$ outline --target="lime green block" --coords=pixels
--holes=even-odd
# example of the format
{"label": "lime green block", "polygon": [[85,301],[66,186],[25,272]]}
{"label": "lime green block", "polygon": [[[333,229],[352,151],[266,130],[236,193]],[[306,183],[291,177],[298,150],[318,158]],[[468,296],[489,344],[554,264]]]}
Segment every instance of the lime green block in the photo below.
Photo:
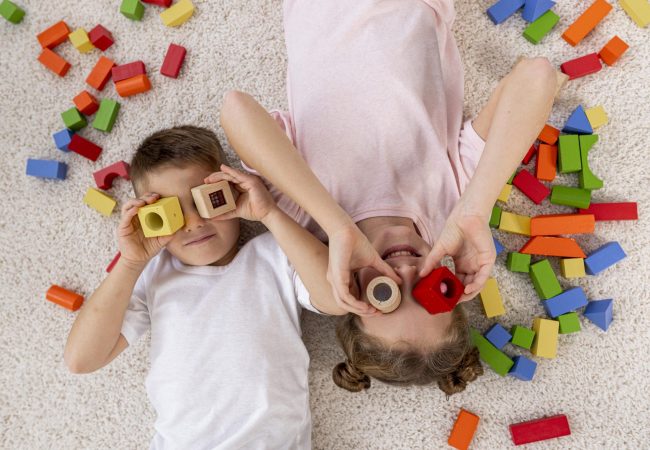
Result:
{"label": "lime green block", "polygon": [[87,124],[86,118],[79,112],[77,108],[74,107],[61,113],[61,116],[66,128],[76,131],[80,130],[86,126]]}
{"label": "lime green block", "polygon": [[26,12],[12,2],[8,0],[4,0],[0,5],[0,15],[4,17],[8,21],[12,23],[17,24],[21,22]]}
{"label": "lime green block", "polygon": [[474,344],[478,349],[480,354],[480,358],[485,362],[497,373],[503,377],[507,374],[514,363],[508,356],[499,350],[493,345],[483,336],[476,330],[472,328],[470,331],[471,337]]}
{"label": "lime green block", "polygon": [[534,44],[538,44],[551,30],[558,22],[560,18],[557,14],[550,10],[549,10],[526,27],[523,32],[523,36],[530,42]]}
{"label": "lime green block", "polygon": [[559,322],[559,330],[560,334],[566,334],[579,332],[581,329],[580,321],[577,312],[571,312],[558,316],[557,319]]}
{"label": "lime green block", "polygon": [[587,209],[589,207],[591,199],[591,191],[584,189],[557,185],[552,187],[550,203],[557,205],[565,205],[583,209]]}
{"label": "lime green block", "polygon": [[142,19],[144,12],[144,7],[139,0],[123,0],[120,7],[120,12],[125,16],[130,19],[138,21]]}
{"label": "lime green block", "polygon": [[518,171],[515,171],[508,180],[507,183],[508,185],[512,185],[513,180],[517,172]]}
{"label": "lime green block", "polygon": [[535,332],[531,329],[517,325],[512,327],[511,332],[512,337],[511,342],[514,345],[530,350],[535,336]]}
{"label": "lime green block", "polygon": [[561,135],[558,140],[558,162],[560,173],[571,173],[580,171],[582,167],[581,162],[581,157],[579,135]]}
{"label": "lime green block", "polygon": [[531,254],[523,254],[516,252],[509,252],[507,259],[507,269],[513,272],[529,273],[529,270],[531,258]]}
{"label": "lime green block", "polygon": [[593,190],[599,189],[603,187],[603,181],[594,175],[589,168],[588,157],[588,152],[598,140],[598,135],[590,134],[592,135],[580,135],[579,139],[580,147],[581,163],[582,169],[579,175],[579,184],[582,189]]}
{"label": "lime green block", "polygon": [[500,223],[502,210],[501,208],[495,205],[492,210],[492,211],[489,222],[490,227],[497,228],[498,228]]}
{"label": "lime green block", "polygon": [[120,109],[120,105],[117,101],[109,99],[102,99],[94,120],[92,126],[97,129],[107,132],[110,132],[112,129]]}
{"label": "lime green block", "polygon": [[562,289],[552,268],[548,260],[545,259],[531,265],[529,273],[536,291],[540,299],[548,299],[562,293]]}

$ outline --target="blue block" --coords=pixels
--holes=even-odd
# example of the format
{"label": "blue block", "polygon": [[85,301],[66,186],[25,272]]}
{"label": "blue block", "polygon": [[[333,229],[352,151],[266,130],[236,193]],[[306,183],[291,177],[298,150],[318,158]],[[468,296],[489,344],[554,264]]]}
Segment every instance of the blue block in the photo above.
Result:
{"label": "blue block", "polygon": [[625,253],[618,243],[619,242],[612,241],[602,246],[587,256],[589,257],[584,260],[586,273],[590,275],[596,275],[606,269],[618,262],[626,257]]}
{"label": "blue block", "polygon": [[67,165],[62,162],[51,160],[44,160],[28,159],[27,163],[26,172],[27,175],[45,178],[65,179],[67,172]]}
{"label": "blue block", "polygon": [[485,338],[497,348],[501,349],[512,339],[512,335],[504,328],[499,324],[497,323],[490,328],[484,335]]}
{"label": "blue block", "polygon": [[536,371],[537,363],[530,359],[523,356],[517,356],[513,358],[514,364],[510,369],[509,374],[523,381],[530,381],[533,379],[535,371]]}
{"label": "blue block", "polygon": [[74,131],[66,128],[53,134],[53,138],[55,142],[56,147],[61,150],[65,152],[69,152],[68,145],[70,142],[72,137],[75,133]]}
{"label": "blue block", "polygon": [[555,2],[552,0],[525,0],[524,10],[523,11],[522,16],[525,20],[529,22],[533,22],[536,20],[555,5]]}
{"label": "blue block", "polygon": [[604,331],[607,331],[613,319],[613,299],[602,300],[590,301],[582,314]]}
{"label": "blue block", "polygon": [[500,0],[490,7],[487,11],[488,16],[492,20],[494,24],[499,24],[503,22],[511,16],[518,10],[524,6],[524,0]]}
{"label": "blue block", "polygon": [[493,236],[493,239],[496,251],[497,256],[505,250],[504,246],[495,238]]}
{"label": "blue block", "polygon": [[555,318],[561,315],[575,310],[587,305],[588,301],[586,295],[581,287],[574,287],[566,291],[547,300],[543,301],[543,305],[547,313],[550,317]]}
{"label": "blue block", "polygon": [[584,110],[580,104],[573,112],[570,116],[565,125],[562,132],[572,134],[592,134],[593,130]]}

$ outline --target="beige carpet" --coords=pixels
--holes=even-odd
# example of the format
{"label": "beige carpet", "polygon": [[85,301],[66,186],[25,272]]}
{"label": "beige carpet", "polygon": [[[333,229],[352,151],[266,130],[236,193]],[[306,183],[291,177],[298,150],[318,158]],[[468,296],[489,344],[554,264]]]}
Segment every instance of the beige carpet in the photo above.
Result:
{"label": "beige carpet", "polygon": [[[192,123],[217,129],[220,100],[225,91],[234,87],[251,93],[269,107],[285,107],[285,56],[281,20],[281,1],[198,0],[196,16],[177,30],[162,26],[155,6],[147,6],[143,22],[132,22],[117,13],[119,1],[62,0],[58,1],[17,0],[28,12],[20,26],[0,20],[0,144],[4,169],[0,184],[2,194],[0,276],[0,449],[146,448],[151,437],[153,415],[144,392],[148,339],[142,341],[107,368],[89,376],[71,376],[63,365],[62,349],[74,315],[44,300],[44,293],[53,282],[88,295],[100,281],[116,247],[113,235],[119,214],[106,219],[80,201],[92,182],[92,171],[121,159],[129,160],[136,144],[153,130],[177,124]],[[640,221],[599,223],[595,234],[578,240],[589,251],[609,240],[619,240],[629,258],[601,275],[563,284],[584,286],[591,299],[614,298],[614,323],[606,334],[584,320],[581,334],[562,336],[557,360],[541,360],[534,382],[526,383],[491,372],[448,401],[436,387],[397,389],[375,382],[367,393],[351,394],[335,387],[330,378],[331,368],[341,359],[330,319],[306,314],[303,332],[312,357],[313,447],[327,449],[442,449],[460,406],[482,417],[473,449],[512,448],[507,424],[555,413],[568,414],[573,436],[529,447],[543,449],[650,449],[649,315],[648,228],[650,60],[649,29],[639,29],[615,2],[613,12],[575,49],[561,40],[560,33],[591,1],[563,1],[555,7],[563,21],[540,46],[531,46],[520,34],[525,22],[518,16],[495,28],[484,13],[489,1],[458,0],[456,31],[466,67],[466,115],[474,115],[518,55],[545,55],[558,65],[567,59],[598,50],[616,33],[632,46],[617,66],[569,84],[553,111],[552,122],[560,127],[574,106],[602,104],[610,115],[610,124],[599,130],[600,140],[591,157],[591,169],[605,180],[605,188],[595,193],[596,200],[638,200]],[[57,49],[74,65],[66,77],[60,80],[37,63],[39,49],[35,34],[61,19],[88,30],[99,22],[113,32],[117,42],[106,54],[121,63],[143,59],[154,87],[151,92],[124,100],[114,131],[108,135],[89,128],[82,133],[105,148],[97,164],[73,154],[62,154],[53,146],[51,134],[63,127],[58,114],[72,106],[71,98],[86,87],[84,81],[100,52],[80,55],[68,42]],[[500,323],[529,325],[543,311],[526,275],[507,273],[502,255],[495,269],[508,311]],[[26,158],[54,158],[69,163],[69,175],[64,182],[45,181],[24,176]],[[157,73],[169,42],[186,45],[189,57],[178,81],[162,77]],[[516,191],[507,209],[528,214],[561,210],[547,205],[539,209]],[[483,330],[489,325],[477,301],[469,307],[473,324]],[[119,180],[112,194],[121,201],[131,193],[128,184]],[[500,236],[512,251],[525,242],[522,237]],[[117,98],[112,82],[99,97]],[[575,176],[560,181],[576,183]]]}

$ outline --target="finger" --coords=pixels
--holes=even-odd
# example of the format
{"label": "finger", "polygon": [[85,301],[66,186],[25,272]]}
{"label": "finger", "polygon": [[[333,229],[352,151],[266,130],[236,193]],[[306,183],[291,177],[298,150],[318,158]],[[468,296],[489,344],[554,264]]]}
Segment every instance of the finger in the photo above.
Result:
{"label": "finger", "polygon": [[129,210],[132,208],[138,208],[147,203],[140,199],[129,199],[127,202],[122,205],[121,211],[121,215],[123,215]]}
{"label": "finger", "polygon": [[477,296],[478,292],[474,292],[470,294],[463,294],[460,298],[458,302],[459,303],[460,303],[471,300]]}
{"label": "finger", "polygon": [[377,257],[371,266],[384,275],[389,277],[399,285],[401,285],[402,281],[401,279],[394,270],[392,266],[391,266],[378,255]]}
{"label": "finger", "polygon": [[335,297],[342,303],[346,305],[353,313],[360,315],[365,315],[374,312],[376,309],[367,303],[356,298],[350,293],[349,286],[349,279],[350,281],[349,273],[345,272],[339,272],[338,276],[332,277],[333,282],[330,283],[333,285]]}
{"label": "finger", "polygon": [[227,175],[223,172],[214,172],[204,179],[204,183],[206,184],[210,184],[219,182],[224,180],[224,176]]}
{"label": "finger", "polygon": [[425,262],[419,274],[421,278],[429,274],[435,267],[439,266],[442,259],[446,254],[446,251],[442,245],[436,243],[433,248],[426,257]]}
{"label": "finger", "polygon": [[473,280],[470,284],[466,286],[465,291],[466,294],[478,292],[485,284],[491,274],[494,263],[490,263],[482,266],[479,270],[474,276]]}
{"label": "finger", "polygon": [[156,202],[161,197],[159,194],[155,193],[147,193],[140,197],[140,199],[146,202],[146,204],[151,204]]}

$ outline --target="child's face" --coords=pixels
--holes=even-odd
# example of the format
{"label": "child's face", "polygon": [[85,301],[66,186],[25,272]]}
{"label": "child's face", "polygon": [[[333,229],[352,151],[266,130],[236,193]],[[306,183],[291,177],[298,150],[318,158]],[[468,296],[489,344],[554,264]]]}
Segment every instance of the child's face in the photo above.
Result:
{"label": "child's face", "polygon": [[184,226],[176,232],[170,242],[166,245],[166,249],[182,262],[188,265],[224,265],[230,262],[237,252],[237,246],[240,230],[239,219],[220,221],[205,219],[198,214],[190,189],[197,186],[204,184],[204,179],[213,172],[196,165],[191,165],[183,168],[171,166],[164,166],[148,174],[142,185],[143,192],[136,193],[140,196],[146,192],[158,193],[161,197],[170,197],[175,196],[179,198],[185,222]]}

